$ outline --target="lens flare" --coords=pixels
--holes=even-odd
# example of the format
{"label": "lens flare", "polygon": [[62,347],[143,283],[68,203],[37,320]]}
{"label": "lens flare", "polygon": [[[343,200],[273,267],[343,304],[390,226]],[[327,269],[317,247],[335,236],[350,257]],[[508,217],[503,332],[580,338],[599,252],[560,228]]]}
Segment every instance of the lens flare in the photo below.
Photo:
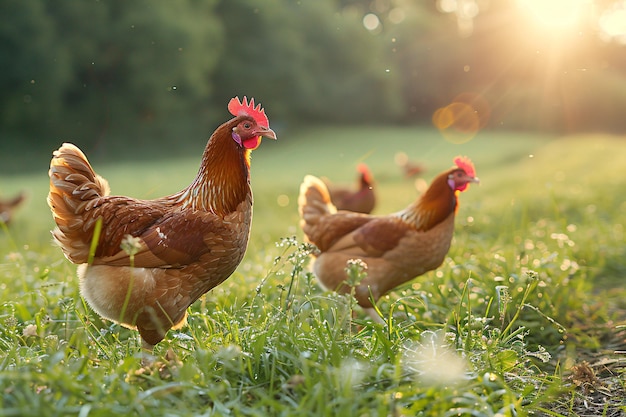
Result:
{"label": "lens flare", "polygon": [[613,7],[603,12],[599,20],[600,35],[602,39],[608,42],[614,41],[621,44],[626,44],[626,1],[625,1],[615,3]]}
{"label": "lens flare", "polygon": [[432,121],[434,125],[441,133],[446,140],[452,143],[459,144],[470,141],[476,134],[488,124],[491,112],[489,104],[480,94],[466,92],[456,96],[451,103],[444,107],[437,109],[432,116]]}

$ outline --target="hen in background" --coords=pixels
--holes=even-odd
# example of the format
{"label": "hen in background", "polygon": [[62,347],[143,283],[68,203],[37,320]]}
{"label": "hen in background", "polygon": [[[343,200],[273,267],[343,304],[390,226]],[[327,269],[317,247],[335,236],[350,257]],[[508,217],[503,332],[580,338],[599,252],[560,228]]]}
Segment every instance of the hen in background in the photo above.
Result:
{"label": "hen in background", "polygon": [[243,103],[233,97],[227,108],[235,117],[218,127],[211,136],[205,148],[197,176],[189,186],[172,195],[153,200],[145,200],[122,196],[110,195],[107,181],[95,173],[84,155],[76,146],[66,143],[55,152],[50,165],[50,191],[47,199],[57,226],[52,235],[70,261],[77,264],[81,293],[91,307],[103,317],[139,331],[144,349],[150,350],[165,337],[168,330],[184,325],[188,307],[202,295],[228,278],[240,263],[246,250],[250,231],[253,199],[250,184],[250,152],[259,146],[262,137],[276,139],[263,109],[244,97]]}
{"label": "hen in background", "polygon": [[338,210],[345,210],[363,213],[367,214],[371,213],[375,206],[376,202],[376,196],[374,190],[374,183],[373,176],[367,165],[361,162],[357,166],[358,175],[356,188],[350,188],[333,184],[325,178],[324,181],[329,191],[330,197],[332,202]]}
{"label": "hen in background", "polygon": [[[313,272],[325,288],[343,293],[353,293],[359,304],[377,321],[381,320],[373,307],[379,298],[399,285],[440,266],[449,250],[454,230],[454,220],[459,207],[458,200],[459,193],[466,190],[470,183],[479,183],[473,164],[467,157],[456,157],[454,161],[455,166],[438,175],[423,195],[403,210],[386,216],[375,216],[345,211],[337,211],[330,199],[328,190],[323,182],[316,177],[307,175],[301,185],[298,203],[302,229],[307,240],[318,248],[314,255]],[[353,287],[347,284],[348,276],[346,270],[348,260],[359,259],[366,263],[365,277]]]}
{"label": "hen in background", "polygon": [[14,211],[25,201],[26,197],[26,193],[22,191],[14,197],[9,199],[0,199],[0,223],[4,223],[5,225],[9,225],[13,218]]}

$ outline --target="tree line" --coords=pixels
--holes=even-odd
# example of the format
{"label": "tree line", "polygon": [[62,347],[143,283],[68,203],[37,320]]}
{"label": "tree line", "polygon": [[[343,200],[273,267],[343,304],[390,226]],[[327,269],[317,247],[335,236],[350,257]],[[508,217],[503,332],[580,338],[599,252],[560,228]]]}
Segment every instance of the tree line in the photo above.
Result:
{"label": "tree line", "polygon": [[590,32],[566,41],[530,35],[508,2],[493,2],[472,20],[473,33],[460,36],[457,18],[440,10],[436,1],[384,0],[93,0],[75,1],[39,0],[3,0],[0,7],[3,23],[0,27],[0,133],[6,138],[44,145],[79,138],[95,147],[129,139],[147,144],[209,132],[228,116],[224,107],[230,97],[248,95],[264,103],[273,126],[284,128],[315,124],[430,123],[433,114],[462,93],[472,93],[488,105],[489,121],[485,127],[563,131],[594,130],[624,130],[626,122],[620,111],[626,104],[626,55],[621,45],[604,43]]}

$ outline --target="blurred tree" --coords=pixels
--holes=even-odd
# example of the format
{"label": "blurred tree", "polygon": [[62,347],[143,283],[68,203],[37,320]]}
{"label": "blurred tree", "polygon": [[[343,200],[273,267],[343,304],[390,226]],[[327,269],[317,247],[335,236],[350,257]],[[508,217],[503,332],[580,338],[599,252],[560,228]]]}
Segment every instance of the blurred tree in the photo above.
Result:
{"label": "blurred tree", "polygon": [[158,134],[169,135],[168,124],[174,123],[180,129],[180,118],[199,119],[208,109],[207,97],[211,91],[211,75],[220,54],[221,28],[213,13],[213,2],[197,0],[143,0],[139,1],[109,0],[98,2],[59,2],[49,0],[48,12],[57,25],[57,35],[71,61],[72,81],[65,90],[63,105],[67,111],[62,132],[68,135],[84,126],[91,130],[97,127],[102,135],[108,132],[135,136],[135,141],[155,141]]}
{"label": "blurred tree", "polygon": [[44,3],[37,0],[5,0],[0,3],[0,13],[3,21],[0,27],[0,93],[0,129],[5,130],[19,130],[27,134],[39,132],[61,114],[64,89],[70,77],[70,70],[63,48],[57,43],[54,22],[47,16]]}
{"label": "blurred tree", "polygon": [[168,122],[181,127],[180,119],[187,117],[197,120],[206,116],[209,105],[207,98],[211,91],[211,74],[220,55],[221,26],[213,14],[214,1],[188,0],[125,1],[117,0],[70,2],[27,0],[2,2],[11,17],[0,31],[0,48],[8,69],[1,77],[3,94],[0,104],[4,110],[3,129],[31,127],[38,132],[37,142],[56,143],[62,140],[100,141],[103,146],[113,135],[135,136],[134,142],[149,138],[154,141],[159,132],[166,135]]}
{"label": "blurred tree", "polygon": [[[0,5],[3,23],[0,27],[0,121],[0,153],[11,144],[38,144],[48,150],[63,140],[81,141],[81,145],[104,151],[112,147],[123,148],[131,137],[134,144],[154,147],[177,140],[177,149],[193,142],[193,150],[226,115],[224,103],[234,95],[254,97],[267,108],[275,129],[294,123],[430,123],[433,113],[463,92],[478,93],[490,107],[491,126],[515,129],[584,130],[626,130],[626,122],[618,111],[626,106],[626,77],[625,30],[620,31],[614,20],[625,14],[622,0],[576,1],[579,7],[597,7],[598,13],[585,15],[568,28],[536,24],[532,15],[520,7],[523,1],[457,0],[418,1],[396,0],[120,0],[85,0],[78,2],[47,0],[3,0]],[[603,25],[601,17],[612,18],[612,25]],[[530,2],[538,8],[543,2]],[[558,12],[571,12],[572,6]]]}
{"label": "blurred tree", "polygon": [[[392,65],[395,69],[395,76],[400,84],[405,108],[403,115],[405,121],[411,123],[430,123],[431,116],[436,109],[448,103],[454,95],[465,90],[467,74],[464,63],[468,51],[459,45],[455,22],[447,16],[438,12],[430,2],[388,2],[388,8],[381,9],[379,5],[378,14],[382,19],[385,34],[392,42],[389,47],[393,50],[393,61]],[[397,17],[398,9],[402,14]],[[403,4],[395,7],[394,3]]]}
{"label": "blurred tree", "polygon": [[217,11],[223,22],[237,22],[225,25],[226,34],[223,52],[215,76],[216,98],[221,102],[235,93],[252,95],[261,99],[266,107],[270,108],[274,119],[291,120],[298,119],[299,123],[337,122],[342,123],[390,121],[400,113],[400,98],[394,79],[389,74],[390,63],[380,40],[366,31],[361,22],[362,16],[342,12],[333,1],[301,0],[267,0],[261,8],[255,0],[220,1]]}

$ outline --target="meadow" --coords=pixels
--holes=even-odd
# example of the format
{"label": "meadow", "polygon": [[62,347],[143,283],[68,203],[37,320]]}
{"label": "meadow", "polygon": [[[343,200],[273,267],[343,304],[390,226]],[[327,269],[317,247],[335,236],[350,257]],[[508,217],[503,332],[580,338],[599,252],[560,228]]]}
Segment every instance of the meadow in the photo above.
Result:
{"label": "meadow", "polygon": [[[4,197],[26,188],[30,197],[11,225],[0,232],[0,416],[99,416],[122,415],[163,416],[504,416],[543,415],[549,416],[618,415],[626,414],[625,340],[626,214],[626,138],[595,134],[560,137],[539,134],[482,132],[466,144],[447,143],[436,130],[409,128],[330,127],[280,134],[278,142],[265,141],[252,157],[252,182],[255,204],[251,241],[244,261],[230,279],[201,298],[190,310],[188,327],[170,333],[156,348],[157,361],[152,367],[142,367],[138,334],[101,319],[81,300],[74,267],[51,242],[52,217],[46,204],[48,159],[35,158],[41,169],[0,175],[0,191]],[[453,245],[443,265],[389,294],[378,305],[386,323],[378,325],[365,317],[350,297],[322,291],[308,270],[310,247],[304,243],[298,226],[297,195],[302,176],[310,173],[342,183],[354,183],[356,163],[365,161],[374,173],[378,196],[377,215],[397,211],[417,197],[420,184],[404,178],[393,158],[401,150],[427,169],[418,181],[427,181],[450,166],[455,155],[469,155],[482,182],[461,195]],[[198,142],[198,155],[155,160],[91,161],[96,171],[109,180],[113,193],[152,199],[180,190],[195,177],[204,143]]]}

